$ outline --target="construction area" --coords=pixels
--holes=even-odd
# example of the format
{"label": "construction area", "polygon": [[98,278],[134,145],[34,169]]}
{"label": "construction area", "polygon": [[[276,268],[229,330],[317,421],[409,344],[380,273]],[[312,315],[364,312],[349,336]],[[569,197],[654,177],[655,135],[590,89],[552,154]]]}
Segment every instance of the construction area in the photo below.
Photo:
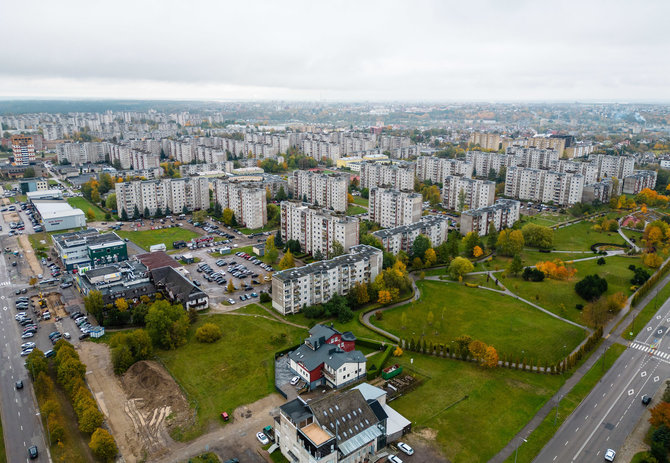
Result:
{"label": "construction area", "polygon": [[[18,240],[21,247],[23,251],[23,255],[29,266],[31,274],[25,276],[33,276],[41,274],[43,270],[30,242],[27,235],[18,235]],[[21,267],[25,269],[25,266]]]}
{"label": "construction area", "polygon": [[37,295],[35,295],[30,298],[31,303],[36,313],[38,313],[41,318],[44,314],[47,310],[52,318],[61,318],[69,316],[66,311],[64,302],[63,302],[61,293],[54,292],[45,293],[41,292]]}

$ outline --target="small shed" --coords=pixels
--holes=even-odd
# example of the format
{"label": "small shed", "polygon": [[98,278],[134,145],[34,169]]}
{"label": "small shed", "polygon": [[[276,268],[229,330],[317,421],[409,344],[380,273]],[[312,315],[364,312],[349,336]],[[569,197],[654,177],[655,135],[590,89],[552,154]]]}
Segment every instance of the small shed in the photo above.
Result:
{"label": "small shed", "polygon": [[265,250],[265,244],[263,243],[259,244],[257,244],[252,246],[252,252],[256,254],[256,255],[260,257],[264,256]]}

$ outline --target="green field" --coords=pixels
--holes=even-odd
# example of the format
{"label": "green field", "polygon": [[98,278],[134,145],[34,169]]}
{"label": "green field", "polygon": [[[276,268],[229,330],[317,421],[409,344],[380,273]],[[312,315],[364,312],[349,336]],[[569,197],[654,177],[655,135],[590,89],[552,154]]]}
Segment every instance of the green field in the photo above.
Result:
{"label": "green field", "polygon": [[[274,376],[273,353],[281,349],[302,342],[307,331],[278,322],[259,317],[228,315],[201,316],[199,321],[189,330],[188,343],[184,346],[172,351],[161,351],[157,354],[184,390],[197,411],[197,424],[193,429],[185,430],[183,434],[177,437],[181,440],[189,440],[205,431],[210,424],[219,422],[219,416],[222,411],[227,411],[230,415],[239,406],[254,402],[275,391],[274,386]],[[223,338],[212,344],[203,344],[195,341],[195,328],[206,322],[214,323],[222,329]],[[285,334],[285,339],[278,339],[281,334]]]}
{"label": "green field", "polygon": [[[556,319],[514,298],[483,289],[471,288],[458,284],[432,281],[418,281],[417,285],[421,292],[421,300],[384,312],[382,321],[372,320],[374,324],[404,339],[424,339],[428,343],[442,343],[449,347],[454,339],[462,335],[467,335],[492,345],[498,350],[500,356],[507,355],[514,359],[530,359],[554,363],[561,359],[584,339],[585,331]],[[426,322],[429,312],[433,313],[434,321],[431,326]],[[402,313],[407,313],[407,326],[402,328]]]}
{"label": "green field", "polygon": [[616,232],[599,232],[592,229],[595,223],[588,221],[583,221],[576,224],[554,230],[554,243],[553,248],[557,250],[567,250],[571,251],[575,250],[586,251],[590,250],[590,246],[599,242],[620,244],[624,245],[626,241]]}
{"label": "green field", "polygon": [[[560,402],[558,417],[554,426],[555,413],[550,413],[542,422],[527,438],[527,442],[519,447],[517,463],[531,463],[560,427],[564,421],[590,392],[597,383],[618,358],[627,349],[623,345],[613,344],[604,355],[584,376]],[[504,463],[511,463],[515,461],[515,455],[511,455]]]}
{"label": "green field", "polygon": [[66,200],[72,207],[81,209],[85,214],[90,209],[92,209],[95,215],[94,221],[105,221],[105,212],[99,207],[90,202],[86,199],[82,197],[73,197]]}
{"label": "green field", "polygon": [[351,216],[367,212],[367,209],[364,208],[359,206],[349,206],[346,211],[346,216]]}
{"label": "green field", "polygon": [[575,276],[570,280],[556,280],[547,278],[542,282],[528,282],[519,277],[508,276],[500,279],[504,285],[514,293],[555,313],[576,322],[581,323],[581,312],[576,308],[576,304],[586,305],[587,301],[578,296],[574,289],[574,285],[587,275],[596,274],[606,279],[608,283],[608,290],[604,295],[609,295],[621,291],[628,298],[632,293],[630,280],[634,274],[627,267],[632,264],[637,266],[641,265],[641,259],[637,257],[612,256],[606,258],[606,265],[597,265],[597,259],[569,264],[577,269]]}
{"label": "green field", "polygon": [[354,203],[360,206],[368,207],[369,205],[369,200],[360,196],[354,196]]}
{"label": "green field", "polygon": [[168,250],[174,249],[172,243],[179,240],[188,241],[201,235],[191,230],[179,227],[174,227],[165,229],[140,231],[119,230],[115,232],[122,238],[127,238],[139,246],[148,251],[151,245],[164,243]]}
{"label": "green field", "polygon": [[[559,259],[563,261],[570,261],[576,259],[581,259],[594,256],[593,252],[567,252],[569,253],[557,252],[544,253],[537,251],[524,249],[521,254],[523,265],[528,266],[533,266],[538,262]],[[475,267],[475,271],[492,270],[502,270],[507,268],[511,262],[511,257],[500,256],[494,255],[491,260],[480,263]]]}
{"label": "green field", "polygon": [[[435,441],[446,457],[454,463],[469,463],[486,462],[498,452],[537,412],[558,389],[564,380],[560,375],[543,375],[506,369],[487,370],[471,363],[434,357],[413,353],[406,353],[397,360],[407,372],[414,371],[425,381],[421,386],[391,403],[392,407],[412,422],[414,432],[420,432],[422,428],[428,428],[437,432]],[[465,400],[447,409],[451,405],[466,396]]]}

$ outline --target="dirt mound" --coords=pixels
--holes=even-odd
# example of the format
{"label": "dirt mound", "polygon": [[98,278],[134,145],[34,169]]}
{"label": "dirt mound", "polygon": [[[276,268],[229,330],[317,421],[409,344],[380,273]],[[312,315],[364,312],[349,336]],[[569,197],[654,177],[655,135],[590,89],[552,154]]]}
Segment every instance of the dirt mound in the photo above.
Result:
{"label": "dirt mound", "polygon": [[[160,434],[160,429],[164,427],[168,430],[176,426],[182,427],[192,423],[193,414],[186,399],[178,385],[165,369],[158,363],[151,361],[140,361],[131,366],[127,372],[121,377],[121,382],[129,400],[127,412],[144,426],[148,427],[151,434]],[[138,415],[134,410],[141,412]]]}

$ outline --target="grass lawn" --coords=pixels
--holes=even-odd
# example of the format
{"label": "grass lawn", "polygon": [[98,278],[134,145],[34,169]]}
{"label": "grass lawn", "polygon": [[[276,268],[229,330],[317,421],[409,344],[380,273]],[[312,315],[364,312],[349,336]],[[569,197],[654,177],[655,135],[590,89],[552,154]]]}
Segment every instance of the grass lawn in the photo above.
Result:
{"label": "grass lawn", "polygon": [[364,208],[359,206],[349,206],[346,211],[346,215],[348,216],[352,216],[367,212],[367,209]]}
{"label": "grass lawn", "polygon": [[[556,252],[544,253],[537,251],[525,249],[521,254],[523,264],[532,266],[541,261],[560,259],[564,261],[568,261],[576,259],[580,259],[596,255],[590,251],[586,252],[576,252],[560,253]],[[508,267],[512,259],[511,257],[501,256],[494,255],[491,260],[476,264],[475,271],[492,270],[501,270]]]}
{"label": "grass lawn", "polygon": [[95,215],[94,221],[105,221],[105,212],[99,207],[90,202],[86,199],[82,197],[73,197],[66,200],[72,207],[81,209],[85,214],[90,209],[92,209]]}
{"label": "grass lawn", "polygon": [[596,259],[569,264],[577,269],[575,276],[570,280],[565,281],[548,279],[538,283],[525,281],[520,277],[509,276],[501,279],[504,285],[514,293],[563,317],[581,323],[581,311],[575,308],[576,304],[586,305],[587,301],[578,296],[574,289],[576,283],[588,275],[597,274],[608,281],[608,290],[604,295],[609,295],[621,291],[628,298],[632,293],[630,280],[634,274],[627,267],[632,264],[637,266],[641,265],[641,258],[635,257],[612,256],[606,258],[606,265],[599,266]]}
{"label": "grass lawn", "polygon": [[[412,370],[426,381],[418,388],[391,403],[392,407],[413,422],[413,432],[420,432],[422,427],[437,430],[436,443],[448,459],[454,463],[469,463],[486,462],[492,457],[523,427],[558,389],[564,380],[561,376],[542,375],[505,369],[486,370],[471,363],[416,354],[405,353],[398,361],[408,373]],[[469,397],[450,408],[446,408],[465,397]]]}
{"label": "grass lawn", "polygon": [[[275,391],[273,353],[283,348],[300,343],[306,335],[306,331],[264,318],[219,314],[199,317],[201,318],[189,331],[187,344],[173,351],[159,351],[157,354],[184,390],[197,412],[197,424],[176,437],[182,440],[189,440],[205,431],[210,423],[219,423],[219,415],[223,410],[231,414],[239,406],[251,403]],[[195,341],[195,329],[207,321],[219,326],[223,333],[223,338],[212,344],[203,344]],[[278,339],[284,333],[285,339]]]}
{"label": "grass lawn", "polygon": [[4,441],[4,437],[1,420],[0,423],[0,463],[7,463],[5,446]]}
{"label": "grass lawn", "polygon": [[[555,413],[550,413],[543,421],[528,437],[526,443],[519,447],[518,458],[519,463],[531,463],[541,450],[549,441],[565,420],[583,400],[612,365],[625,350],[625,346],[618,344],[613,344],[606,353],[585,375],[561,401],[556,425],[554,425]],[[504,463],[511,463],[515,461],[515,456],[511,455]]]}
{"label": "grass lawn", "polygon": [[554,230],[554,243],[553,248],[557,250],[568,250],[573,251],[575,250],[586,251],[590,250],[590,246],[595,243],[602,242],[606,243],[625,244],[623,238],[616,232],[599,232],[592,229],[595,223],[587,220],[579,223],[558,229]]}
{"label": "grass lawn", "polygon": [[634,231],[626,229],[622,229],[623,233],[630,239],[635,243],[642,247],[641,239],[643,235],[643,233],[639,231]]}
{"label": "grass lawn", "polygon": [[267,225],[263,227],[254,229],[244,228],[239,228],[240,232],[245,235],[249,235],[255,233],[270,231],[274,231],[279,227],[276,225],[273,226],[268,224],[269,225]]}
{"label": "grass lawn", "polygon": [[115,232],[122,238],[127,238],[139,246],[148,251],[151,245],[164,243],[168,250],[174,249],[172,243],[179,240],[188,241],[201,235],[191,230],[179,227],[174,227],[165,229],[140,231],[118,230]]}
{"label": "grass lawn", "polygon": [[360,206],[368,207],[369,205],[369,200],[360,196],[354,196],[354,203]]}
{"label": "grass lawn", "polygon": [[200,455],[193,457],[189,458],[182,463],[220,463],[221,459],[213,452],[207,452]]}
{"label": "grass lawn", "polygon": [[[506,355],[515,358],[554,363],[562,358],[584,339],[585,331],[549,316],[513,298],[483,289],[469,288],[459,284],[430,281],[421,281],[416,283],[421,291],[421,300],[384,312],[382,321],[372,320],[374,324],[405,339],[425,339],[427,343],[440,343],[450,346],[452,341],[459,336],[467,334],[495,347],[501,356]],[[431,311],[435,322],[430,327],[426,320]],[[402,327],[402,313],[407,313],[406,329]],[[557,349],[558,345],[567,347]]]}
{"label": "grass lawn", "polygon": [[649,322],[658,309],[670,296],[670,283],[662,288],[658,286],[656,287],[648,293],[654,295],[654,298],[645,307],[641,309],[639,313],[623,332],[622,337],[629,340],[633,340],[644,326]]}
{"label": "grass lawn", "polygon": [[56,180],[50,179],[48,181],[48,185],[50,186],[54,186],[59,184]]}

